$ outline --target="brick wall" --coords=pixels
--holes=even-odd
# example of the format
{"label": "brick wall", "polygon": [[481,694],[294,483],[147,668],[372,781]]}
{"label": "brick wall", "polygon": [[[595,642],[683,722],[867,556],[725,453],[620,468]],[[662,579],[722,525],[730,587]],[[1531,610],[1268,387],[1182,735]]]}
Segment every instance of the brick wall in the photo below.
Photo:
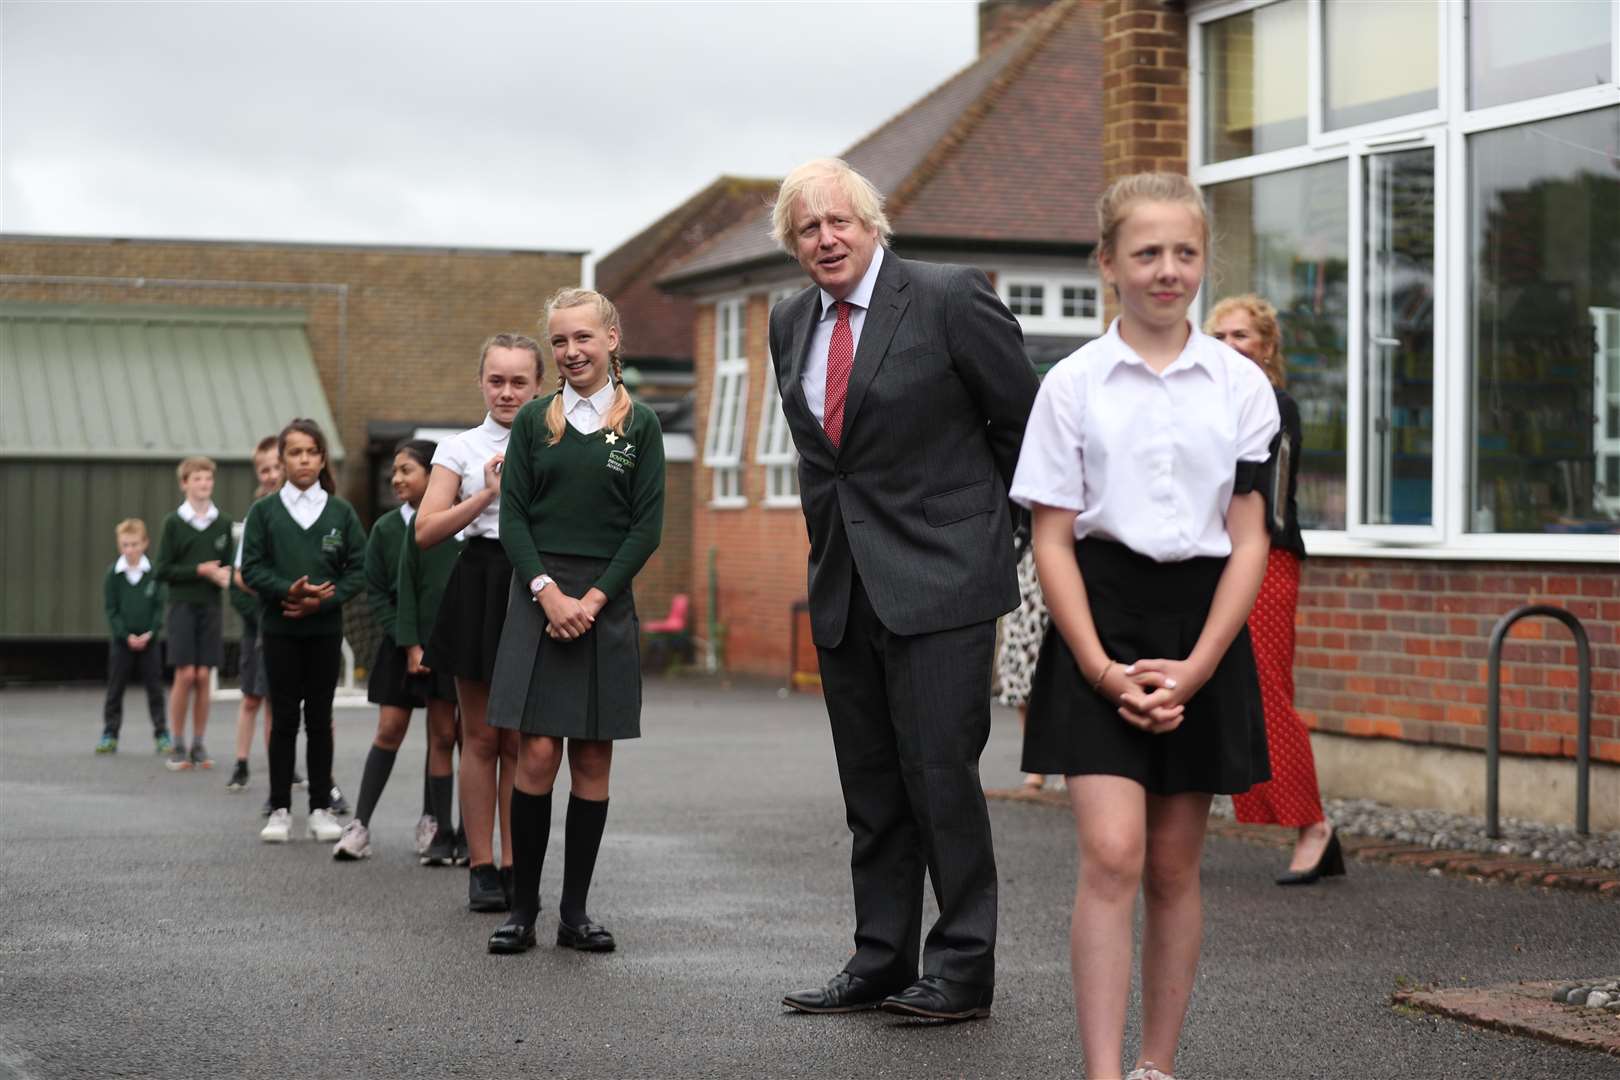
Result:
{"label": "brick wall", "polygon": [[[396,248],[363,248],[233,243],[48,240],[0,236],[0,263],[8,275],[206,280],[241,286],[143,287],[132,284],[0,284],[0,300],[302,309],[307,313],[310,347],[349,458],[339,480],[341,493],[362,508],[369,505],[364,476],[367,423],[380,419],[473,425],[484,413],[476,382],[477,348],[489,334],[507,329],[533,334],[541,303],[555,288],[579,282],[580,257],[561,253]],[[254,288],[254,283],[347,285],[347,358],[340,364],[339,327],[341,302],[335,293]],[[242,432],[244,451],[270,432]]]}
{"label": "brick wall", "polygon": [[1188,56],[1186,16],[1167,9],[1156,0],[1106,0],[1103,6],[1104,59],[1103,90],[1103,148],[1105,180],[1136,172],[1159,171],[1185,172],[1187,167]]}
{"label": "brick wall", "polygon": [[[771,377],[767,356],[767,298],[761,293],[748,297],[745,332],[749,362],[741,485],[749,505],[738,509],[712,509],[713,473],[699,461],[692,473],[691,574],[697,635],[707,635],[709,551],[715,551],[719,619],[725,626],[725,666],[729,671],[773,676],[786,680],[790,668],[791,604],[805,597],[809,539],[799,507],[764,507],[765,468],[753,462],[763,403],[764,378]],[[695,369],[698,391],[694,426],[701,453],[713,392],[714,360],[714,304],[697,306],[694,335]]]}
{"label": "brick wall", "polygon": [[[1306,561],[1297,620],[1296,703],[1307,724],[1321,731],[1481,749],[1486,740],[1488,641],[1497,618],[1521,604],[1548,603],[1566,607],[1583,621],[1592,645],[1592,757],[1620,764],[1620,572],[1611,567],[1576,564],[1516,564],[1370,559],[1313,558]],[[1576,754],[1577,711],[1576,649],[1568,630],[1549,619],[1519,622],[1503,650],[1501,723],[1503,752],[1570,757]]]}

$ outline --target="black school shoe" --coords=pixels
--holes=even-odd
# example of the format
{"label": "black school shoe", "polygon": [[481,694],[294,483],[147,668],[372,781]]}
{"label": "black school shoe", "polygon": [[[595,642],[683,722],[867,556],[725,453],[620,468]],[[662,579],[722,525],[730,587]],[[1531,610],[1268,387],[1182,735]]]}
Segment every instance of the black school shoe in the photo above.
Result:
{"label": "black school shoe", "polygon": [[588,921],[578,926],[571,926],[559,920],[556,943],[560,947],[564,947],[586,952],[610,952],[616,950],[616,943],[612,934],[599,924]]}
{"label": "black school shoe", "polygon": [[433,839],[419,858],[420,865],[433,867],[456,865],[453,836],[441,827],[435,834]]}
{"label": "black school shoe", "polygon": [[469,868],[468,910],[482,913],[509,911],[509,903],[506,892],[503,888],[499,871],[490,863]]}
{"label": "black school shoe", "polygon": [[536,934],[532,923],[526,925],[510,917],[509,920],[495,930],[488,939],[487,952],[494,954],[519,954],[527,951],[537,944]]}

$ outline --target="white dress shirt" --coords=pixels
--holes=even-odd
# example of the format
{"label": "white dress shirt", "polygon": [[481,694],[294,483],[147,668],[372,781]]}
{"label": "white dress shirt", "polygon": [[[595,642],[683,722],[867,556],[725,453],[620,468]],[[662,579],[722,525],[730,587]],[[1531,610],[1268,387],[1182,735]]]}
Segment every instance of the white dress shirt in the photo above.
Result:
{"label": "white dress shirt", "polygon": [[151,564],[147,556],[143,554],[138,563],[132,566],[121,553],[115,565],[115,570],[123,575],[131,586],[138,585],[142,577],[151,570]]}
{"label": "white dress shirt", "polygon": [[[828,354],[831,338],[836,322],[836,299],[824,289],[820,291],[820,315],[813,329],[808,353],[800,378],[807,406],[818,422],[823,424]],[[845,301],[852,305],[849,318],[854,347],[857,351],[878,272],[884,255],[884,249],[880,244],[874,250],[872,259],[863,277]]]}
{"label": "white dress shirt", "polygon": [[[510,429],[499,424],[487,413],[484,421],[478,426],[439,442],[432,459],[432,465],[444,465],[460,476],[459,499],[463,501],[476,495],[485,488],[483,469],[486,462],[497,454],[504,454],[510,438]],[[499,539],[500,500],[498,494],[462,532],[466,539],[479,538]]]}
{"label": "white dress shirt", "polygon": [[1026,508],[1036,504],[1079,512],[1073,527],[1076,539],[1092,535],[1116,541],[1161,563],[1232,553],[1225,522],[1237,461],[1263,462],[1280,424],[1274,392],[1258,365],[1192,327],[1184,351],[1161,373],[1155,373],[1119,336],[1117,318],[1106,333],[1055,365],[1044,379],[1026,429],[1010,497]]}
{"label": "white dress shirt", "polygon": [[565,416],[569,425],[582,434],[591,435],[601,430],[607,413],[615,397],[615,386],[610,378],[604,386],[588,397],[580,395],[571,385],[565,384],[562,392]]}
{"label": "white dress shirt", "polygon": [[327,505],[328,494],[318,482],[312,484],[306,489],[300,490],[289,480],[279,490],[279,497],[291,516],[301,529],[307,530],[314,525]]}
{"label": "white dress shirt", "polygon": [[188,501],[183,501],[178,508],[177,513],[181,520],[200,532],[206,530],[219,516],[219,509],[211,501],[203,514],[198,514],[193,510]]}
{"label": "white dress shirt", "polygon": [[405,525],[410,526],[418,510],[406,503],[399,507],[401,518]]}

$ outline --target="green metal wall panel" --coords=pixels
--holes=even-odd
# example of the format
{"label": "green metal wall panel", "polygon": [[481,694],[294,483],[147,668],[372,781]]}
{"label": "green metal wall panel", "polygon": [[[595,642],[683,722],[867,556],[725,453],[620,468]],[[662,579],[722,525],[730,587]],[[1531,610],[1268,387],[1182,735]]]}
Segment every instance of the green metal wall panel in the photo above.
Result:
{"label": "green metal wall panel", "polygon": [[[113,527],[126,516],[143,518],[151,535],[153,559],[162,519],[182,502],[175,470],[178,460],[166,463],[142,461],[0,461],[0,522],[0,639],[90,639],[106,637],[101,591],[103,574],[118,555]],[[250,463],[221,463],[213,499],[223,511],[239,522],[245,514],[256,486]],[[238,637],[239,624],[227,605],[226,637]],[[243,438],[250,450],[254,437]]]}

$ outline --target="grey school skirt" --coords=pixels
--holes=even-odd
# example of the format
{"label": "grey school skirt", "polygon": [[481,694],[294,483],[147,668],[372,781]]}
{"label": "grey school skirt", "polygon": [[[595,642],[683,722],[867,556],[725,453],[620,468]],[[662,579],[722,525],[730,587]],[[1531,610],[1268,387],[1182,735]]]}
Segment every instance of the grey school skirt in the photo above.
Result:
{"label": "grey school skirt", "polygon": [[[640,736],[641,682],[639,655],[639,622],[629,588],[608,602],[598,615],[590,631],[574,640],[556,640],[547,635],[544,609],[532,598],[526,585],[514,575],[495,664],[487,715],[490,726],[536,735],[595,740],[633,739]],[[609,559],[549,554],[544,556],[546,570],[564,593],[577,598],[583,595],[609,563]]]}

